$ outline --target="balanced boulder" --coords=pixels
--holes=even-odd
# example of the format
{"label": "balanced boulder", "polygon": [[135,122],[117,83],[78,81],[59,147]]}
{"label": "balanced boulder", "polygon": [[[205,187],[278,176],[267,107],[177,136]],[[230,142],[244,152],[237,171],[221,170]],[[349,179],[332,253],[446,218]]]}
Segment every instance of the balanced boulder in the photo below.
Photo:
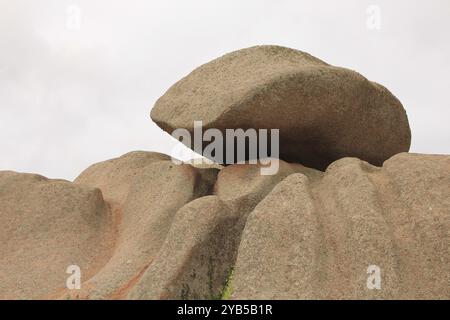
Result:
{"label": "balanced boulder", "polygon": [[330,65],[306,53],[292,49],[278,46],[256,46],[230,53],[201,66],[173,85],[156,103],[151,113],[152,119],[164,130],[171,134],[175,129],[184,129],[194,133],[194,121],[202,121],[203,129],[215,128],[224,133],[226,129],[279,129],[279,158],[322,170],[332,162],[344,157],[356,157],[378,166],[395,154],[409,150],[411,135],[406,113],[398,99],[382,86],[368,80],[357,72]]}

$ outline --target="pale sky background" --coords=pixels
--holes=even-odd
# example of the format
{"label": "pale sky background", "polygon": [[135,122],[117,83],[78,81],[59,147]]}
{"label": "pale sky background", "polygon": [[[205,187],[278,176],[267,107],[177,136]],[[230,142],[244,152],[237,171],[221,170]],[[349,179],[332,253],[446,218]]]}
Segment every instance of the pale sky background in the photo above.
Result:
{"label": "pale sky background", "polygon": [[[178,1],[106,0],[0,0],[0,169],[38,173],[53,178],[73,179],[89,165],[135,150],[170,152],[174,144],[169,135],[163,133],[149,118],[149,112],[155,101],[175,82],[199,65],[230,51],[259,44],[278,44],[305,51],[332,64],[356,70],[369,79],[385,85],[401,100],[408,114],[413,136],[412,152],[450,154],[450,81],[450,0],[381,0],[245,1],[182,0]],[[371,11],[371,4],[381,11],[380,29],[373,28]],[[79,26],[75,17],[80,10]]]}

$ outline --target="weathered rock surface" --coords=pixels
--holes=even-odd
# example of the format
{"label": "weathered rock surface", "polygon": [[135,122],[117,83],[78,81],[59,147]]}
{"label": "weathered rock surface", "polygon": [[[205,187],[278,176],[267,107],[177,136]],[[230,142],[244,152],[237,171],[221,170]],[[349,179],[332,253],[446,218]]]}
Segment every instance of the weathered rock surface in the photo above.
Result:
{"label": "weathered rock surface", "polygon": [[82,279],[86,280],[96,274],[111,252],[114,239],[110,235],[112,229],[110,212],[99,189],[78,186],[64,180],[51,180],[38,175],[18,173],[0,170],[0,299],[21,299],[54,298],[66,287],[66,280],[70,275],[65,272],[70,265],[77,265],[83,270]]}
{"label": "weathered rock surface", "polygon": [[154,152],[134,151],[126,154],[120,157],[94,164],[81,173],[74,182],[81,185],[86,185],[101,189],[104,197],[113,207],[117,208],[123,206],[134,178],[141,172],[141,170],[152,163],[164,160],[170,160],[170,156]]}
{"label": "weathered rock surface", "polygon": [[290,164],[280,159],[278,171],[275,175],[261,175],[261,169],[262,165],[258,164],[235,164],[226,167],[219,172],[214,189],[214,193],[231,208],[242,212],[244,211],[248,213],[273,189],[273,187],[289,175],[298,172],[303,173],[314,180],[320,178],[323,173],[317,170],[311,169],[298,164]]}
{"label": "weathered rock surface", "polygon": [[400,102],[384,87],[368,80],[354,71],[330,65],[306,53],[292,49],[276,46],[257,46],[230,53],[201,66],[173,85],[156,103],[151,112],[152,119],[164,130],[171,134],[175,129],[183,128],[193,132],[194,121],[203,121],[203,129],[216,128],[220,130],[241,128],[266,129],[280,129],[280,157],[284,160],[323,170],[332,162],[344,157],[356,157],[378,166],[395,154],[409,150],[411,137],[407,116]]}
{"label": "weathered rock surface", "polygon": [[[282,181],[255,209],[248,218],[239,249],[233,282],[233,298],[244,299],[450,299],[450,293],[450,197],[450,156],[400,154],[387,161],[381,169],[357,159],[346,158],[331,164],[321,181],[311,182],[305,175],[294,174]],[[368,269],[372,265],[379,266],[381,271],[381,290],[371,290],[367,289]]]}
{"label": "weathered rock surface", "polygon": [[[81,297],[98,299],[103,298],[124,298],[128,291],[136,282],[151,263],[162,245],[168,232],[175,214],[182,206],[198,197],[208,194],[212,189],[218,169],[198,169],[188,165],[175,165],[164,156],[159,154],[131,153],[115,161],[103,163],[96,167],[104,167],[97,170],[91,170],[92,176],[87,172],[83,173],[76,183],[90,182],[105,188],[108,198],[123,203],[119,210],[120,214],[117,220],[117,244],[111,257],[106,265],[94,277],[84,284],[82,291],[76,294]],[[112,187],[115,183],[113,178],[119,178],[124,185]],[[99,183],[98,175],[104,178],[104,185]]]}
{"label": "weathered rock surface", "polygon": [[[213,166],[197,168],[187,164],[176,165],[163,155],[135,152],[114,160],[95,165],[83,173],[74,183],[58,180],[51,180],[36,175],[0,172],[0,298],[159,299],[201,299],[220,298],[225,292],[235,299],[450,299],[450,156],[398,154],[378,168],[356,158],[345,158],[331,164],[325,173],[299,165],[281,161],[277,176],[260,176],[260,165],[231,165],[221,169]],[[65,290],[67,265],[80,265],[82,273],[81,290]],[[368,266],[379,266],[381,273],[381,290],[367,289]],[[110,212],[111,203],[116,207],[116,217]]]}
{"label": "weathered rock surface", "polygon": [[260,174],[261,165],[232,165],[220,170],[214,189],[215,196],[203,197],[189,203],[178,211],[164,245],[155,260],[149,267],[129,297],[135,299],[208,299],[220,297],[228,275],[236,258],[241,233],[245,225],[247,215],[271,190],[277,183],[290,174],[297,172],[305,172],[314,179],[320,176],[321,172],[298,165],[292,165],[280,160],[278,174],[270,176],[264,176]]}
{"label": "weathered rock surface", "polygon": [[207,299],[220,298],[228,273],[236,258],[236,250],[239,243],[241,229],[237,228],[240,214],[229,209],[215,196],[206,196],[190,202],[178,211],[166,240],[158,255],[129,295],[130,299]]}

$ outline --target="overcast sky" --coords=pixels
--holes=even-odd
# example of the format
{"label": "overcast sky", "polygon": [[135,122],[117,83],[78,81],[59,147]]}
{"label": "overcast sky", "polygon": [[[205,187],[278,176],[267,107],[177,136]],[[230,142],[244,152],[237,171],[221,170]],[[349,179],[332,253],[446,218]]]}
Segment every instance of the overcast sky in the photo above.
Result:
{"label": "overcast sky", "polygon": [[73,179],[89,165],[134,150],[170,152],[174,142],[151,122],[148,114],[155,101],[176,81],[196,67],[227,52],[259,44],[276,44],[303,50],[332,64],[356,70],[369,79],[385,85],[401,100],[408,114],[412,132],[412,152],[450,154],[450,83],[448,79],[450,72],[450,0],[393,0],[265,1],[223,1],[75,0],[0,0],[0,169],[38,173],[53,178]]}

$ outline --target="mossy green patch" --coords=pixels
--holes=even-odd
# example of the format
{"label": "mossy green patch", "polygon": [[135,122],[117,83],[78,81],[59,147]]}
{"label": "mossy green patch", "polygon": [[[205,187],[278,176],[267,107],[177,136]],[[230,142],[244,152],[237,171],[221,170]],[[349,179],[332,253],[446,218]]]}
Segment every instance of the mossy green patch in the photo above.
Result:
{"label": "mossy green patch", "polygon": [[232,267],[229,272],[224,288],[221,295],[221,299],[224,300],[228,300],[230,299],[233,292],[232,283],[233,276],[234,272],[234,268]]}

